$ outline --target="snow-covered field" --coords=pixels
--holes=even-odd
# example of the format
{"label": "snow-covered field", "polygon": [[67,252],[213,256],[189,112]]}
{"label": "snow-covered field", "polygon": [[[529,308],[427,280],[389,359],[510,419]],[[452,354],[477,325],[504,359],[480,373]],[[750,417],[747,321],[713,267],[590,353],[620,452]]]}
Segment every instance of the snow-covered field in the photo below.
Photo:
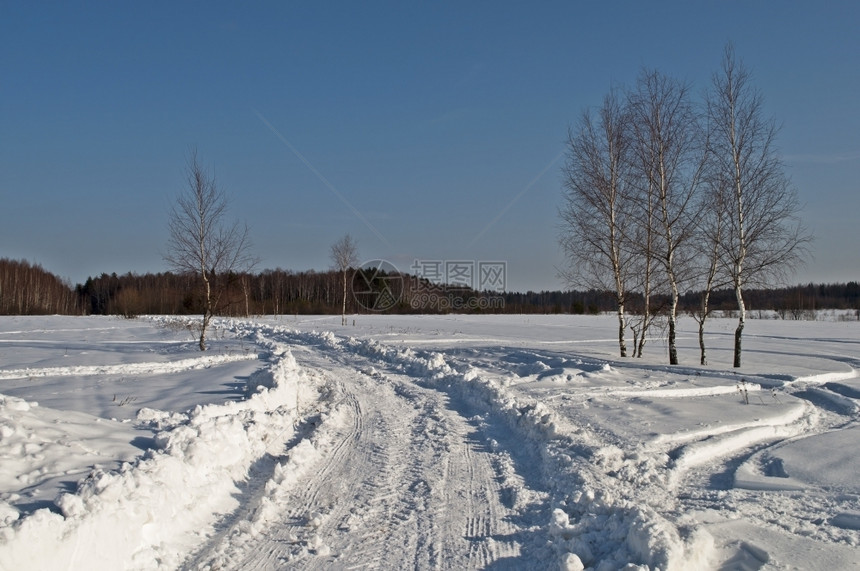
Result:
{"label": "snow-covered field", "polygon": [[667,367],[663,341],[651,340],[644,359],[618,359],[612,316],[356,316],[354,325],[340,327],[340,316],[219,321],[210,352],[196,352],[192,333],[176,318],[0,317],[0,569],[387,569],[392,568],[499,569],[860,569],[860,378],[860,326],[859,322],[752,320],[745,330],[744,368],[730,368],[733,320],[711,320],[708,337],[710,366],[700,368],[693,321],[681,320],[680,366]]}

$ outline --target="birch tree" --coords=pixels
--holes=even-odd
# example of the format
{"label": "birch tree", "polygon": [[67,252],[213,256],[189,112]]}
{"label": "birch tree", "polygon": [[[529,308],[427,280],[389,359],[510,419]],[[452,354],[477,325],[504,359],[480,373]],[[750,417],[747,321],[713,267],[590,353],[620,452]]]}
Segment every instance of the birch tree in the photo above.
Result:
{"label": "birch tree", "polygon": [[695,240],[697,255],[694,285],[699,289],[699,306],[691,311],[691,315],[698,325],[698,338],[700,350],[700,365],[707,365],[707,350],[705,342],[705,324],[711,312],[710,299],[711,294],[715,289],[728,285],[724,280],[724,275],[719,264],[721,243],[724,237],[725,212],[729,187],[727,179],[716,172],[714,176],[706,177],[705,193]]}
{"label": "birch tree", "polygon": [[357,243],[348,233],[331,245],[330,257],[334,264],[334,268],[342,274],[342,325],[347,325],[346,310],[348,274],[348,270],[358,264],[358,252]]}
{"label": "birch tree", "polygon": [[625,337],[625,314],[632,259],[631,249],[625,237],[624,229],[628,222],[627,186],[629,181],[629,135],[625,108],[617,92],[612,90],[605,98],[596,116],[590,111],[584,112],[575,128],[569,130],[567,146],[567,160],[563,169],[564,203],[560,211],[562,223],[560,242],[569,264],[561,273],[568,283],[613,292],[617,310],[619,350],[621,358],[627,356]]}
{"label": "birch tree", "polygon": [[636,88],[629,95],[630,116],[641,189],[639,203],[649,205],[641,217],[649,232],[653,226],[657,238],[651,251],[644,255],[654,256],[665,276],[670,298],[667,315],[669,364],[678,364],[676,340],[677,309],[679,304],[681,284],[690,277],[689,270],[693,253],[690,247],[697,219],[699,202],[696,198],[705,156],[698,115],[689,95],[689,87],[657,71],[644,71],[638,79]]}
{"label": "birch tree", "polygon": [[192,150],[187,161],[185,189],[178,197],[170,212],[168,224],[169,237],[164,258],[175,271],[197,275],[199,279],[199,291],[203,314],[200,327],[199,350],[206,351],[206,332],[212,318],[221,307],[223,295],[227,290],[227,278],[250,270],[256,263],[250,252],[249,230],[247,226],[236,221],[230,224],[225,221],[228,205],[227,197],[218,187],[213,176],[206,172],[198,162],[196,150]]}
{"label": "birch tree", "polygon": [[625,232],[632,237],[631,244],[634,256],[632,262],[634,290],[641,296],[641,304],[630,322],[634,345],[634,357],[641,358],[650,328],[658,316],[652,309],[652,297],[657,279],[655,270],[656,206],[653,177],[641,176],[641,172],[647,172],[651,164],[648,156],[643,154],[640,147],[637,152],[631,152],[630,156],[632,167],[630,171],[640,173],[636,184],[631,184],[630,196],[632,213],[629,217],[630,222],[626,227]]}
{"label": "birch tree", "polygon": [[765,285],[769,280],[783,278],[800,261],[811,238],[798,219],[799,205],[775,146],[778,129],[773,119],[765,117],[762,97],[752,84],[750,73],[735,57],[733,48],[730,44],[725,50],[721,69],[714,75],[707,101],[711,168],[727,180],[730,188],[728,202],[725,209],[725,234],[719,245],[719,261],[733,288],[738,306],[738,322],[734,338],[734,367],[741,367],[742,341],[746,312],[743,291],[747,285]]}

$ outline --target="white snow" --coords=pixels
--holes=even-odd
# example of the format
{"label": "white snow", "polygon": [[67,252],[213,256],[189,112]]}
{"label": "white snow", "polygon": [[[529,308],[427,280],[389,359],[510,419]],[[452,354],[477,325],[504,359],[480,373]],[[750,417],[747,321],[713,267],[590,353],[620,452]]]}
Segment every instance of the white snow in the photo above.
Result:
{"label": "white snow", "polygon": [[731,369],[732,319],[709,321],[709,366],[699,366],[695,323],[682,321],[678,340],[682,365],[669,367],[663,341],[650,339],[643,359],[619,359],[612,316],[358,316],[354,326],[341,326],[339,317],[291,317],[217,321],[210,352],[196,352],[192,320],[162,317],[133,320],[97,317],[0,317],[0,569],[147,569],[334,568],[689,569],[860,568],[859,354],[860,323],[834,320],[809,322],[750,320],[745,331],[744,368]]}

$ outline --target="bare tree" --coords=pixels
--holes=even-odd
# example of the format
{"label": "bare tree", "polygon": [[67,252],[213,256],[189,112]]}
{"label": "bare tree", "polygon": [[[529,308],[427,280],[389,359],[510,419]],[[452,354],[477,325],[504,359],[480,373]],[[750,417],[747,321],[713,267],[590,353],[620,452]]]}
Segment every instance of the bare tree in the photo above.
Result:
{"label": "bare tree", "polygon": [[641,183],[638,203],[648,207],[640,214],[640,225],[649,232],[654,231],[654,241],[648,240],[646,257],[654,256],[665,276],[671,302],[667,313],[669,364],[678,364],[676,341],[676,326],[681,284],[688,279],[693,253],[690,247],[697,220],[699,203],[696,199],[701,174],[705,161],[704,143],[697,113],[690,99],[687,86],[656,71],[644,71],[639,77],[636,88],[628,95],[638,177]]}
{"label": "bare tree", "polygon": [[346,312],[347,288],[347,274],[349,269],[357,265],[358,261],[358,254],[357,243],[348,233],[331,245],[330,257],[334,264],[335,269],[342,273],[342,325],[347,325]]}
{"label": "bare tree", "polygon": [[704,334],[705,323],[711,312],[710,301],[711,294],[715,289],[729,285],[719,264],[721,244],[724,238],[725,212],[729,188],[728,180],[718,172],[713,175],[706,177],[705,192],[695,241],[697,254],[694,284],[700,292],[699,306],[691,311],[691,315],[698,325],[698,337],[700,349],[700,365],[707,365],[707,353]]}
{"label": "bare tree", "polygon": [[220,308],[222,297],[227,288],[227,279],[239,273],[248,271],[257,263],[250,253],[249,227],[237,221],[229,225],[225,221],[228,203],[226,196],[218,187],[213,177],[202,168],[197,159],[196,149],[192,149],[187,162],[185,191],[179,195],[170,212],[168,224],[169,235],[165,259],[174,270],[198,275],[203,315],[200,331],[199,346],[201,351],[206,351],[206,331],[212,318]]}
{"label": "bare tree", "polygon": [[569,130],[567,160],[563,170],[565,192],[564,204],[559,213],[562,221],[560,242],[568,261],[568,266],[559,273],[571,284],[614,292],[619,326],[618,333],[620,357],[628,356],[625,341],[625,305],[627,300],[632,259],[631,249],[625,236],[624,229],[628,222],[627,201],[629,134],[626,129],[627,123],[626,112],[616,91],[611,91],[606,97],[595,118],[591,111],[584,112],[575,130]]}
{"label": "bare tree", "polygon": [[656,322],[657,315],[652,309],[652,297],[658,277],[655,266],[655,246],[657,234],[656,221],[656,201],[652,186],[654,180],[646,176],[644,186],[632,185],[631,196],[632,212],[626,232],[632,237],[631,243],[635,254],[632,264],[635,277],[633,290],[641,297],[641,304],[637,304],[636,311],[630,323],[634,344],[634,357],[641,358],[647,338],[648,330]]}
{"label": "bare tree", "polygon": [[774,120],[765,118],[762,97],[750,82],[750,73],[736,60],[733,47],[729,44],[725,50],[721,70],[713,76],[712,86],[707,101],[711,168],[728,181],[730,197],[725,209],[724,236],[720,243],[720,262],[732,285],[738,303],[739,319],[735,333],[734,354],[734,367],[741,367],[742,337],[746,311],[742,290],[748,285],[763,285],[774,278],[781,279],[800,261],[811,238],[798,219],[799,205],[774,144],[778,130]]}

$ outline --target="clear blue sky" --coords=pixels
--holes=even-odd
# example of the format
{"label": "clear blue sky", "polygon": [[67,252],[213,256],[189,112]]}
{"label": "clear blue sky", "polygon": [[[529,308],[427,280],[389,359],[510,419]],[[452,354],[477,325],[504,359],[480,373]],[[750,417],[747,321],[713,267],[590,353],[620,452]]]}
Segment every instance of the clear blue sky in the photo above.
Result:
{"label": "clear blue sky", "polygon": [[269,3],[149,2],[62,3],[3,1],[0,13],[0,257],[28,259],[76,283],[93,274],[162,271],[168,211],[182,187],[186,153],[192,145],[232,199],[231,214],[249,223],[262,268],[327,269],[329,245],[348,231],[358,240],[363,259],[384,258],[405,270],[416,260],[507,261],[509,290],[562,288],[555,271],[563,262],[557,243],[562,153],[567,127],[588,106],[598,104],[611,84],[630,84],[644,65],[686,80],[702,91],[720,62],[725,42],[732,41],[766,98],[767,110],[783,124],[779,144],[804,207],[804,220],[816,236],[811,261],[794,276],[797,283],[860,280],[860,3],[792,1],[632,2],[273,2]]}

